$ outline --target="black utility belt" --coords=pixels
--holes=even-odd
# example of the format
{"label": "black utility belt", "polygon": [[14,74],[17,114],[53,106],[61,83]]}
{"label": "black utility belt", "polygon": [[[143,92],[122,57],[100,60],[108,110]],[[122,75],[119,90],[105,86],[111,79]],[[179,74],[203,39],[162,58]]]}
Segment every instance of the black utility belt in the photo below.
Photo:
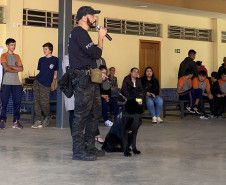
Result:
{"label": "black utility belt", "polygon": [[71,73],[72,71],[74,74],[81,75],[88,75],[86,76],[90,75],[90,70],[79,70],[75,68],[71,68],[69,69]]}
{"label": "black utility belt", "polygon": [[86,76],[84,77],[90,76],[92,82],[100,84],[101,82],[102,84],[102,73],[100,69],[96,68],[92,69],[92,68],[88,70],[80,70],[73,68],[71,68],[69,69],[73,71],[73,74],[75,74],[75,76]]}

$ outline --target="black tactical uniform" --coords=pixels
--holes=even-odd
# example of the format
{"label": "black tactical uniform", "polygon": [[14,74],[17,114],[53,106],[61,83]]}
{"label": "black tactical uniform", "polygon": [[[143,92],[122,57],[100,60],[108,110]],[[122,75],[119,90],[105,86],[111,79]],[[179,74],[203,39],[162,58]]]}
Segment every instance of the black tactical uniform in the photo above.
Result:
{"label": "black tactical uniform", "polygon": [[[82,28],[83,27],[78,26],[73,29],[69,37],[69,43],[68,47],[69,57],[69,62],[70,68],[74,70],[72,77],[72,81],[74,92],[75,102],[74,115],[74,119],[72,127],[73,153],[73,159],[78,160],[95,160],[98,155],[98,151],[95,147],[95,133],[97,129],[97,125],[101,114],[101,102],[99,84],[91,82],[88,72],[89,68],[96,68],[96,60],[101,58],[102,50],[94,45],[87,31]],[[83,133],[85,128],[85,134]]]}

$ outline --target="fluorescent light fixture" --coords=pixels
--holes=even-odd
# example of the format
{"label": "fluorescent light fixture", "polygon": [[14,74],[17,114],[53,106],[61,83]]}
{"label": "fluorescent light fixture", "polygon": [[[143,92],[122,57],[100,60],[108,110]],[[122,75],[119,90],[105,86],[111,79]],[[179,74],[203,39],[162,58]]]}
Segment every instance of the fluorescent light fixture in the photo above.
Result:
{"label": "fluorescent light fixture", "polygon": [[147,6],[145,5],[136,5],[137,8],[147,8]]}

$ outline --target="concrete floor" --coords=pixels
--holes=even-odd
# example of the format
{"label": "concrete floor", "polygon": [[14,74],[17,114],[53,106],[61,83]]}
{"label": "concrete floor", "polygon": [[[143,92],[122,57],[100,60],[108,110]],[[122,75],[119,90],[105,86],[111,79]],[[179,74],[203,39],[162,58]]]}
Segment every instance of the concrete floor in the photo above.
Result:
{"label": "concrete floor", "polygon": [[[15,130],[11,128],[8,121],[7,130],[0,130],[0,185],[87,185],[105,185],[112,184],[116,185],[120,184],[133,185],[226,185],[226,119],[221,118],[206,120],[201,120],[197,117],[193,116],[187,116],[184,120],[174,117],[169,117],[165,119],[165,123],[160,126],[153,126],[150,120],[145,120],[139,131],[137,146],[141,150],[142,154],[138,156],[133,156],[130,158],[123,157],[122,153],[107,153],[105,157],[100,158],[96,161],[92,162],[80,161],[72,161],[71,142],[70,132],[68,128],[64,129],[55,128],[53,122],[50,127],[42,129],[30,129],[30,123],[24,123],[25,128],[22,130]],[[101,125],[100,128],[103,137],[105,136],[109,128]]]}

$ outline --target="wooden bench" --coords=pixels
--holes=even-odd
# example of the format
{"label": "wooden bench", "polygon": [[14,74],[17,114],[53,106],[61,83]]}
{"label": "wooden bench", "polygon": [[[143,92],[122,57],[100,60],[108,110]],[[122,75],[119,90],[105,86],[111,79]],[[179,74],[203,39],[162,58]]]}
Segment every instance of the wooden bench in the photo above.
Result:
{"label": "wooden bench", "polygon": [[[21,115],[26,114],[31,114],[31,117],[29,118],[20,118],[20,120],[25,121],[31,121],[33,125],[34,121],[34,101],[22,101],[21,103],[21,108],[23,107],[24,108],[25,108],[26,112],[22,111],[23,109],[21,109],[21,114]],[[50,100],[49,102],[50,106],[52,105],[56,105],[56,100]],[[53,113],[55,112],[50,112]]]}

